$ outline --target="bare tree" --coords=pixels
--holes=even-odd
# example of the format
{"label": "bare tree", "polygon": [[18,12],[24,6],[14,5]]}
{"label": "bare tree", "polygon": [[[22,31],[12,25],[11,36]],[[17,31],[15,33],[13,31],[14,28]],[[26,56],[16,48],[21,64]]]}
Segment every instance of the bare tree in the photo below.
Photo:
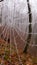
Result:
{"label": "bare tree", "polygon": [[26,45],[23,52],[26,53],[27,53],[27,51],[29,47],[29,42],[30,44],[32,33],[31,35],[32,29],[32,23],[31,25],[32,21],[32,17],[31,10],[29,2],[29,0],[27,0],[28,11],[29,17],[29,24],[30,22],[29,26],[29,30],[28,34],[29,32],[26,42],[27,40]]}

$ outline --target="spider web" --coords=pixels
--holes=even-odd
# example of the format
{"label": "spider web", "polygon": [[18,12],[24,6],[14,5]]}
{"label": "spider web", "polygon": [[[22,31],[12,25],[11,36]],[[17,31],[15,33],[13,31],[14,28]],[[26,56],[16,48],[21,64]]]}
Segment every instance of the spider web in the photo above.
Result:
{"label": "spider web", "polygon": [[[29,33],[28,32],[28,27],[30,23],[28,22],[29,20],[28,19],[28,15],[31,13],[28,13],[27,2],[26,0],[25,1],[24,3],[22,0],[17,1],[17,0],[16,1],[16,2],[13,0],[13,6],[12,4],[12,0],[10,1],[11,0],[6,1],[8,0],[4,0],[4,2],[0,4],[3,4],[1,6],[3,7],[0,8],[1,12],[2,22],[1,27],[2,25],[2,33],[0,35],[1,38],[1,35],[4,40],[6,37],[6,45],[5,50],[6,52],[8,40],[8,37],[10,37],[10,59],[11,57],[11,52],[12,40],[11,41],[12,37],[11,39],[12,35],[11,30],[13,31],[14,43],[17,55],[18,55],[18,58],[21,65],[23,65],[22,61],[20,57],[18,48],[16,40],[17,36],[18,35],[23,42],[25,43],[26,41],[26,39]],[[33,28],[32,29],[32,33],[30,34],[35,35],[37,35],[37,31],[35,34],[33,31],[34,26],[36,18],[34,19],[35,16],[34,16],[37,12],[36,7],[35,9],[36,5],[35,6],[36,2],[35,0],[35,2],[32,0],[33,1],[30,0],[31,7],[32,13],[32,18],[33,20],[31,21],[35,21],[31,23]],[[15,30],[17,34],[16,37],[15,36],[15,32],[14,32]],[[37,45],[36,46],[34,43],[30,45],[33,46],[35,45],[36,47]],[[36,13],[35,14],[32,12],[36,11]],[[5,55],[5,52],[4,54],[4,56],[2,58],[2,60]],[[1,64],[4,64],[2,62],[1,60]],[[32,35],[32,38],[34,41],[33,37]],[[25,6],[26,6],[26,7],[25,8]],[[33,9],[33,7],[34,7],[34,8]],[[7,13],[7,11],[8,11],[8,12]],[[34,14],[34,15],[33,16],[33,14]],[[37,16],[36,15],[36,17],[37,17]],[[25,36],[25,37],[24,38],[24,36]],[[10,61],[11,63],[11,60]]]}

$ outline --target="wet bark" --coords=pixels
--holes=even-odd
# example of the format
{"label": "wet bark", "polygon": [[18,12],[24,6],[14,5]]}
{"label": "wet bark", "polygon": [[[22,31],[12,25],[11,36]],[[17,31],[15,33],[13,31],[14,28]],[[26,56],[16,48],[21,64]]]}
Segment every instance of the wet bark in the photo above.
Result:
{"label": "wet bark", "polygon": [[29,32],[26,42],[27,40],[26,45],[23,52],[26,53],[27,53],[27,51],[29,47],[29,42],[30,44],[32,33],[31,35],[32,31],[32,23],[31,25],[32,21],[32,17],[31,10],[29,2],[29,0],[27,0],[28,9],[29,19],[29,30],[28,34]]}

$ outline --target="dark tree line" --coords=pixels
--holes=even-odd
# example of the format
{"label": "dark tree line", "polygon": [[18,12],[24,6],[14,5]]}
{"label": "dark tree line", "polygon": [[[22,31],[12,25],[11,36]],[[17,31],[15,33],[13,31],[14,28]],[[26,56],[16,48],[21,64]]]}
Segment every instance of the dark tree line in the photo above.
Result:
{"label": "dark tree line", "polygon": [[23,52],[26,53],[27,53],[27,51],[29,47],[29,42],[30,44],[32,33],[31,35],[32,31],[32,23],[31,25],[32,21],[32,15],[30,6],[29,1],[30,0],[27,0],[28,11],[29,17],[29,31],[28,34],[29,32],[27,39],[26,38],[26,42],[27,40],[26,45]]}

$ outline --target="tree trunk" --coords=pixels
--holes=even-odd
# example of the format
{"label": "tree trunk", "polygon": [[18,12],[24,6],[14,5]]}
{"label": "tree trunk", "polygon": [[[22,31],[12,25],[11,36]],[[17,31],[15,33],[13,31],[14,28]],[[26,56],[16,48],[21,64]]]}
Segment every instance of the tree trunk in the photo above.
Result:
{"label": "tree trunk", "polygon": [[32,30],[32,23],[31,25],[32,21],[32,17],[31,10],[29,2],[29,0],[27,0],[28,9],[29,17],[29,30],[28,34],[29,32],[26,42],[27,40],[26,45],[23,52],[26,53],[27,53],[27,51],[29,47],[29,45],[31,38],[32,34],[31,36]]}

